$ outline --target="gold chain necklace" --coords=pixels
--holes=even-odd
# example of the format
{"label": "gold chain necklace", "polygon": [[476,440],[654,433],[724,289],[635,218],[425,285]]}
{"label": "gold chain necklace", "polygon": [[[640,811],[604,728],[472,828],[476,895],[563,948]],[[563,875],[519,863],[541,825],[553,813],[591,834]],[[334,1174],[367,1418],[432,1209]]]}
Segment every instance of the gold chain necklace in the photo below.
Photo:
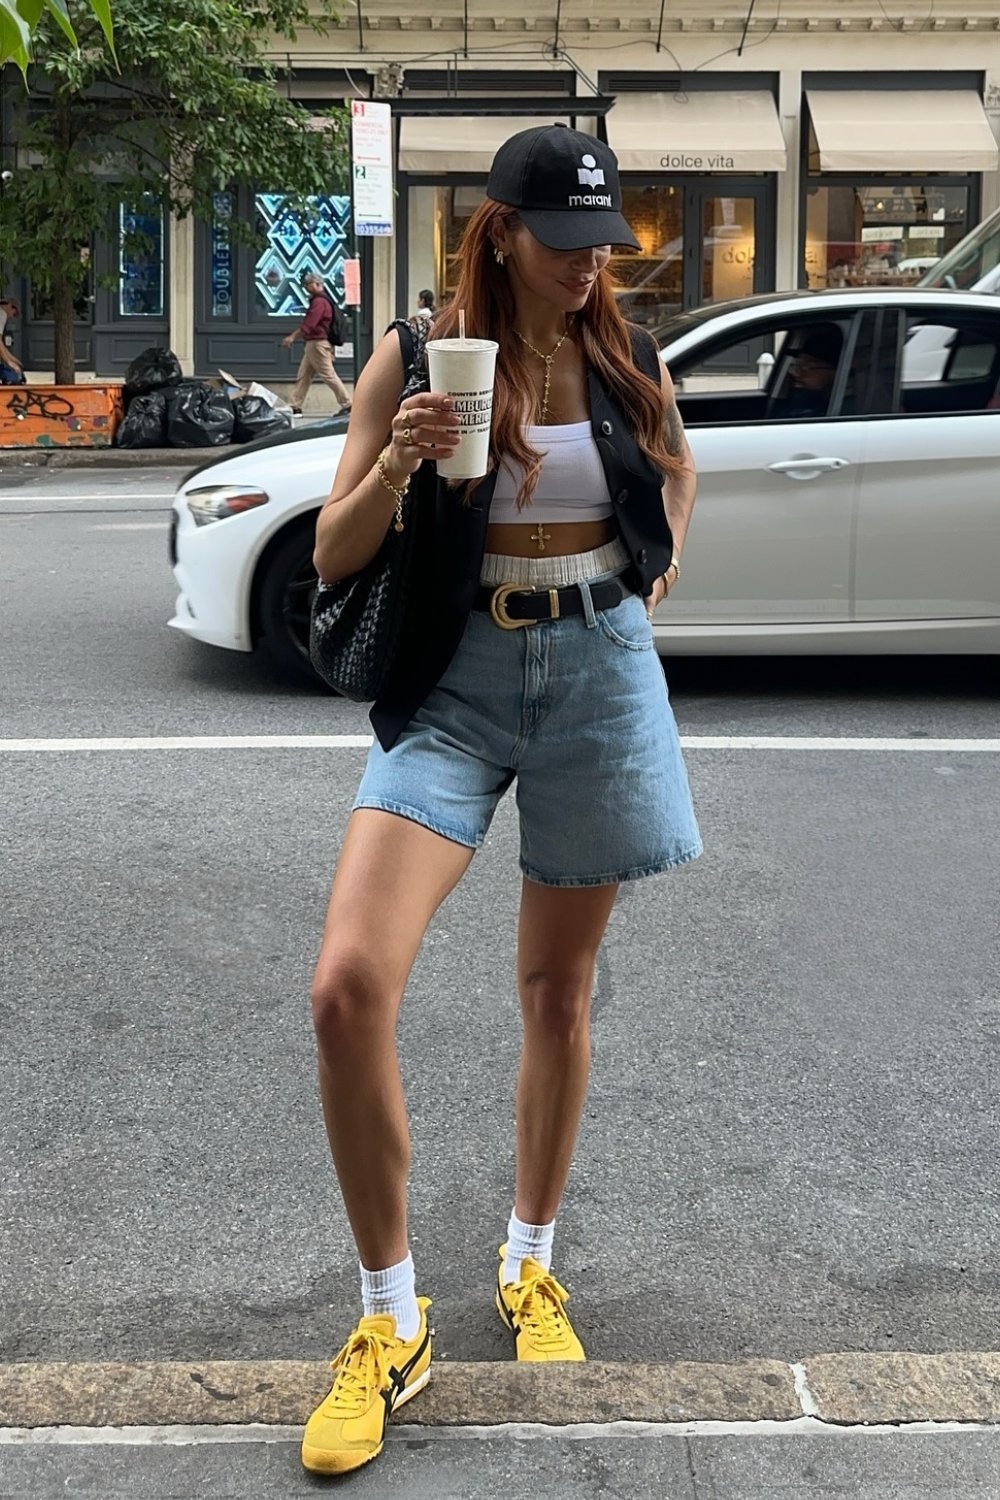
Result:
{"label": "gold chain necklace", "polygon": [[541,411],[541,425],[545,425],[548,413],[551,378],[551,368],[554,360],[570,331],[568,327],[550,353],[546,355],[533,346],[518,330],[514,329],[515,335],[528,350],[544,362],[545,368],[544,382]]}

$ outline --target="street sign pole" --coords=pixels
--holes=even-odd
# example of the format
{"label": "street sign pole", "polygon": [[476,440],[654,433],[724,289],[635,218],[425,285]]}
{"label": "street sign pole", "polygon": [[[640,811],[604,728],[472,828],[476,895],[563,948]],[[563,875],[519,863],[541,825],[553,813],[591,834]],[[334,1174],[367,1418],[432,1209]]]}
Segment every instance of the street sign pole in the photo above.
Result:
{"label": "street sign pole", "polygon": [[352,154],[354,232],[360,237],[392,236],[394,212],[392,170],[392,137],[391,110],[389,104],[363,99],[353,99],[351,103],[352,115]]}

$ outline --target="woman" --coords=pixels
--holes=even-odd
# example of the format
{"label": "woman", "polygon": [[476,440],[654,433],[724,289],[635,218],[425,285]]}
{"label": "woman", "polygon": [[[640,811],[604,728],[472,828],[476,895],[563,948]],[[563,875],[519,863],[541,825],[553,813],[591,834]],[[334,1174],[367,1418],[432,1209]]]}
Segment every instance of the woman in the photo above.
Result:
{"label": "woman", "polygon": [[428,325],[434,320],[435,306],[435,295],[432,289],[425,289],[418,292],[417,305],[414,317],[423,321]]}
{"label": "woman", "polygon": [[425,1298],[417,1299],[407,1233],[408,1129],[393,1033],[404,987],[430,918],[470,865],[502,794],[516,777],[523,876],[517,962],[524,1040],[518,1084],[516,1193],[494,1295],[521,1361],[581,1360],[585,1355],[566,1313],[567,1296],[550,1272],[554,1225],[580,1121],[589,1069],[589,1009],[597,953],[620,882],[681,865],[701,852],[688,786],[648,617],[679,576],[679,557],[694,498],[694,474],[668,377],[649,338],[623,324],[607,269],[611,244],[637,245],[621,214],[616,160],[605,144],[560,125],[521,131],[501,148],[463,241],[459,288],[431,337],[453,335],[462,308],[471,334],[499,342],[488,477],[462,486],[437,481],[431,464],[453,452],[458,421],[444,395],[399,396],[405,378],[398,335],[390,331],[362,373],[337,481],[319,519],[314,560],[324,582],[355,573],[377,551],[401,494],[423,548],[414,616],[388,684],[370,714],[377,733],[341,851],[313,991],[322,1098],[330,1146],[361,1263],[364,1316],[336,1358],[333,1389],[307,1424],[301,1455],[307,1468],[328,1474],[358,1467],[380,1452],[387,1416],[426,1383],[431,1362]]}

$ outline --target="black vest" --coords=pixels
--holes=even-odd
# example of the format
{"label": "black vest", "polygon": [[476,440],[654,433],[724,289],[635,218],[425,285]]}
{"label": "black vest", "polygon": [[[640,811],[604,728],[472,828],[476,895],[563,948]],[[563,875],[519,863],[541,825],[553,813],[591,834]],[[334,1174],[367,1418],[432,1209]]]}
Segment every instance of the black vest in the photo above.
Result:
{"label": "black vest", "polygon": [[[382,748],[389,750],[450,664],[465,629],[479,582],[496,472],[481,480],[465,503],[467,486],[450,486],[437,478],[433,464],[425,464],[418,473],[407,521],[418,526],[416,579],[400,650],[383,692],[370,710],[370,719]],[[619,532],[629,556],[632,585],[645,596],[669,565],[673,546],[662,499],[662,477],[643,453],[619,407],[591,368],[587,376],[592,428],[612,499]],[[637,367],[659,382],[659,361],[653,340],[633,330],[633,351]]]}

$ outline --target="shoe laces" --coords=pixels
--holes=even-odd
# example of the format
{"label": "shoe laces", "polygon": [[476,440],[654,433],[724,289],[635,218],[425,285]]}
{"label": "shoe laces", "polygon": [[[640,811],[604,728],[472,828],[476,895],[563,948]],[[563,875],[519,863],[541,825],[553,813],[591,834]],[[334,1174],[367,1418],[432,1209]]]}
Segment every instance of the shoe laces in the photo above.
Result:
{"label": "shoe laces", "polygon": [[548,1272],[504,1287],[504,1296],[526,1330],[535,1342],[542,1345],[561,1343],[565,1337],[568,1320],[562,1307],[569,1300],[569,1292]]}
{"label": "shoe laces", "polygon": [[334,1374],[334,1383],[328,1400],[334,1400],[339,1410],[347,1409],[359,1414],[369,1407],[376,1392],[390,1385],[388,1341],[382,1334],[359,1326],[352,1334],[330,1364]]}

